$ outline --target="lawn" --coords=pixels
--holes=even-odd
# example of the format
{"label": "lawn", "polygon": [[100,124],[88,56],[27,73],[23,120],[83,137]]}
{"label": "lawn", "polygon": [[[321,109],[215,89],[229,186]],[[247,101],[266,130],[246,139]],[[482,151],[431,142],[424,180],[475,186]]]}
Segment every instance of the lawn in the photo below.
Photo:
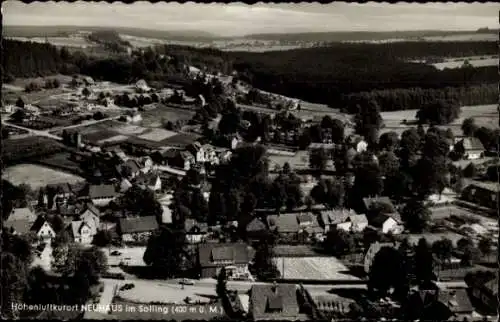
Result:
{"label": "lawn", "polygon": [[273,260],[281,274],[281,277],[286,279],[335,280],[358,280],[358,278],[349,274],[349,269],[340,261],[334,257],[281,257],[279,258],[274,258]]}
{"label": "lawn", "polygon": [[141,139],[159,142],[176,135],[178,134],[177,132],[169,131],[164,129],[158,128],[156,128],[137,136]]}
{"label": "lawn", "polygon": [[49,184],[68,183],[75,183],[85,181],[82,177],[39,165],[29,164],[21,164],[12,166],[5,169],[2,175],[2,178],[7,180],[16,185],[24,183],[29,185],[34,189],[43,187]]}
{"label": "lawn", "polygon": [[[497,66],[498,64],[498,58],[494,59],[496,58],[479,59],[475,58],[477,59],[471,59],[467,61],[474,67]],[[448,61],[441,63],[437,63],[433,64],[433,66],[440,70],[447,68],[453,69],[454,68],[458,68],[462,67],[465,61],[465,59],[462,59],[458,60]]]}

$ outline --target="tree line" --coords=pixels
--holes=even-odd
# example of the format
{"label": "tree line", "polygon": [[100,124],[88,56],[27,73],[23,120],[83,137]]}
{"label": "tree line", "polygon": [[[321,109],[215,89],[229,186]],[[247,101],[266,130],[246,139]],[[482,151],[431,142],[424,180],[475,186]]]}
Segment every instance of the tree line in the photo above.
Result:
{"label": "tree line", "polygon": [[441,89],[430,89],[416,88],[402,89],[404,88],[393,89],[375,90],[367,92],[352,93],[342,97],[340,107],[344,108],[346,112],[353,114],[357,112],[357,105],[362,105],[373,100],[380,106],[382,111],[391,111],[415,109],[420,109],[422,106],[430,104],[438,100],[453,100],[458,102],[462,106],[468,106],[486,104],[494,104],[498,98],[498,89],[496,84],[481,84],[467,87],[448,87]]}
{"label": "tree line", "polygon": [[[3,39],[4,53],[3,65],[5,81],[17,77],[28,77],[58,73],[68,74],[81,73],[100,79],[125,83],[142,78],[148,81],[180,83],[189,86],[185,65],[197,66],[207,72],[220,72],[228,74],[234,70],[238,71],[238,77],[256,87],[264,90],[341,108],[346,102],[345,95],[376,90],[411,89],[415,88],[434,89],[436,93],[427,95],[435,97],[444,91],[448,95],[477,104],[491,103],[491,89],[478,87],[480,94],[464,94],[470,86],[497,83],[497,70],[496,66],[484,67],[469,67],[440,70],[425,64],[408,62],[403,60],[432,56],[444,57],[449,56],[496,54],[496,45],[492,42],[456,42],[426,43],[410,42],[387,44],[338,44],[334,46],[262,53],[224,52],[214,49],[198,49],[187,47],[166,45],[135,52],[129,57],[122,57],[102,59],[90,57],[80,52],[70,53],[65,49],[59,49],[49,44],[36,44]],[[418,93],[411,95],[397,92],[398,99],[386,99],[390,111],[399,106],[406,109],[416,105],[415,100],[405,96],[418,97]]]}

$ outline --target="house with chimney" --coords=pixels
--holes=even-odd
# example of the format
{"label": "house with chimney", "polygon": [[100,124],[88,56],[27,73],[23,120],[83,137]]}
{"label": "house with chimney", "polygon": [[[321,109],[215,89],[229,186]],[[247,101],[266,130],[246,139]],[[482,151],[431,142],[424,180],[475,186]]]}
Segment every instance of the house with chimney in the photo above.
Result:
{"label": "house with chimney", "polygon": [[350,209],[335,209],[331,210],[324,210],[320,211],[318,217],[320,224],[324,229],[326,234],[332,228],[340,229],[346,231],[354,231],[359,232],[364,230],[368,226],[368,222],[367,217],[363,214],[358,214],[354,211]]}
{"label": "house with chimney", "polygon": [[244,243],[227,243],[223,244],[215,243],[203,243],[198,245],[198,260],[197,262],[199,278],[211,278],[215,277],[219,274],[220,270],[224,268],[229,278],[239,276],[250,276],[248,266],[254,255],[254,251],[251,247]]}

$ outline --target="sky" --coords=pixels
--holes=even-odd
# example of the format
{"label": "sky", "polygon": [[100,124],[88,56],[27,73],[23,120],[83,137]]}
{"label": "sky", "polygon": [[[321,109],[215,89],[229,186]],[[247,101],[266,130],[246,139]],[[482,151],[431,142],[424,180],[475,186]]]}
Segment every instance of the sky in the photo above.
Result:
{"label": "sky", "polygon": [[184,30],[200,30],[223,36],[235,36],[256,33],[280,33],[336,31],[453,30],[475,30],[483,27],[498,28],[498,17],[500,5],[496,3],[428,3],[424,4],[412,3],[385,4],[372,2],[364,4],[335,2],[330,4],[307,3],[295,4],[275,4],[259,3],[251,6],[241,3],[224,4],[172,3],[151,3],[142,1],[131,4],[99,2],[39,2],[28,4],[17,1],[8,0],[2,3],[3,23],[7,25],[52,26],[56,25],[73,26],[131,27],[148,29],[177,31]]}

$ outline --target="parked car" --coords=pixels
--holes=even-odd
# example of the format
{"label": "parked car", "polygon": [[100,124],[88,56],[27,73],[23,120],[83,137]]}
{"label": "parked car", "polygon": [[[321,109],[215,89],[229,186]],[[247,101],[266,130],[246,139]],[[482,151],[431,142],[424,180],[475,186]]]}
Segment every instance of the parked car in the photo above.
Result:
{"label": "parked car", "polygon": [[120,290],[129,290],[134,288],[136,286],[132,283],[127,283],[120,287]]}
{"label": "parked car", "polygon": [[179,284],[186,285],[193,285],[195,284],[194,280],[185,278],[181,279],[179,282]]}
{"label": "parked car", "polygon": [[109,254],[112,256],[120,256],[122,253],[116,250],[114,251],[113,251]]}
{"label": "parked car", "polygon": [[104,274],[103,272],[101,276],[104,278],[107,278],[123,280],[125,279],[125,276],[121,273],[113,273],[105,272]]}

